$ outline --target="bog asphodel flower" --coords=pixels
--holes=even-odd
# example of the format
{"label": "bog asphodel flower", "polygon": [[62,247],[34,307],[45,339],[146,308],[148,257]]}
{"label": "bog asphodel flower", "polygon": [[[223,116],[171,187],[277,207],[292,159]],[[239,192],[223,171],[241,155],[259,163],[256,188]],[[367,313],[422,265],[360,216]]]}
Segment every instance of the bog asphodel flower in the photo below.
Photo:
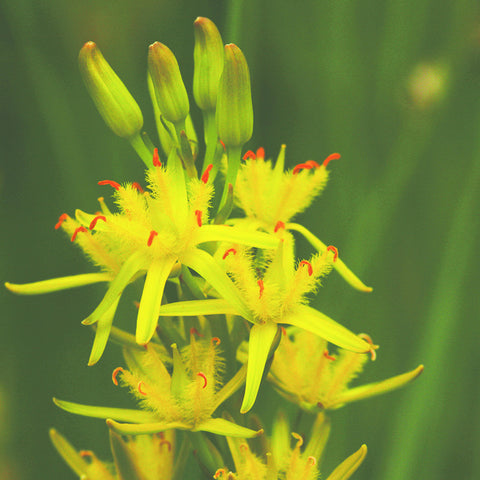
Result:
{"label": "bog asphodel flower", "polygon": [[213,187],[209,181],[209,167],[200,179],[194,178],[187,179],[176,149],[172,149],[166,167],[159,162],[158,155],[153,154],[153,167],[147,171],[148,192],[136,183],[120,184],[109,179],[98,183],[114,188],[114,197],[120,212],[112,213],[102,199],[100,203],[101,211],[91,215],[77,209],[74,219],[63,213],[56,226],[66,231],[72,242],[80,246],[88,257],[101,268],[102,272],[66,277],[23,285],[6,283],[7,288],[17,294],[38,294],[71,288],[99,282],[107,282],[109,286],[104,298],[93,312],[82,323],[89,325],[97,323],[95,340],[89,361],[90,366],[98,361],[104,351],[120,296],[127,285],[140,276],[146,276],[137,318],[136,339],[139,344],[147,344],[155,331],[165,284],[169,276],[178,275],[182,267],[190,267],[202,277],[221,295],[227,298],[245,318],[251,319],[250,311],[226,274],[210,254],[199,246],[212,242],[233,241],[260,248],[275,248],[278,244],[278,239],[269,234],[223,225],[209,225],[208,207],[213,193]]}

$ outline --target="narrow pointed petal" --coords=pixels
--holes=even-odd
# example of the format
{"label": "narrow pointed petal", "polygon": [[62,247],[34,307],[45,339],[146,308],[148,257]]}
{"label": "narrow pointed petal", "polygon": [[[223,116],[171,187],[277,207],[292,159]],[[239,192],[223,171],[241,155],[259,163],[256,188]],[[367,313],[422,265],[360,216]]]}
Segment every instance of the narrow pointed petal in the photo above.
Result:
{"label": "narrow pointed petal", "polygon": [[204,242],[219,241],[228,242],[245,245],[256,248],[273,249],[278,247],[279,239],[270,234],[242,228],[240,227],[233,227],[222,225],[204,225],[198,232],[196,238],[199,244]]}
{"label": "narrow pointed petal", "polygon": [[154,334],[158,321],[159,311],[163,295],[164,288],[169,274],[176,260],[175,258],[164,258],[153,263],[148,270],[140,303],[137,320],[136,335],[136,339],[137,343],[143,345],[148,343]]}
{"label": "narrow pointed petal", "polygon": [[199,300],[176,302],[162,305],[159,311],[159,316],[190,316],[207,315],[228,314],[239,315],[238,311],[229,303],[225,300],[221,299],[209,299],[205,300]]}
{"label": "narrow pointed petal", "polygon": [[328,408],[338,408],[347,403],[361,400],[386,393],[401,387],[414,380],[424,371],[424,365],[419,365],[417,368],[409,372],[378,382],[368,384],[349,389],[335,397],[331,403],[329,403]]}
{"label": "narrow pointed petal", "polygon": [[227,420],[220,418],[210,418],[196,427],[195,431],[203,431],[219,435],[230,437],[253,438],[263,434],[263,430],[256,431],[236,424]]}
{"label": "narrow pointed petal", "polygon": [[182,258],[182,262],[194,270],[213,286],[218,293],[245,319],[253,323],[257,323],[247,306],[243,300],[239,291],[224,271],[213,258],[205,251],[198,249],[194,249]]}
{"label": "narrow pointed petal", "polygon": [[87,474],[86,473],[88,466],[87,464],[74,447],[58,432],[52,428],[49,432],[50,438],[55,448],[60,455],[73,471],[80,477]]}
{"label": "narrow pointed petal", "polygon": [[105,407],[85,405],[61,400],[53,398],[54,403],[59,407],[70,413],[95,418],[103,418],[101,419],[113,418],[119,421],[137,423],[153,422],[157,418],[152,414],[140,410],[117,408]]}
{"label": "narrow pointed petal", "polygon": [[282,322],[290,324],[311,332],[344,349],[359,353],[365,353],[372,350],[372,345],[366,342],[352,332],[324,314],[308,306],[302,305],[296,308],[294,312],[284,318]]}
{"label": "narrow pointed petal", "polygon": [[88,273],[90,274],[85,274],[61,277],[42,281],[25,284],[14,284],[7,282],[5,283],[5,287],[12,292],[21,295],[32,295],[41,294],[65,290],[101,282],[107,282],[112,280],[112,276],[105,273]]}
{"label": "narrow pointed petal", "polygon": [[112,430],[109,430],[110,434],[110,444],[116,470],[119,480],[146,480],[137,463],[134,454],[122,437]]}
{"label": "narrow pointed petal", "polygon": [[226,400],[231,396],[244,384],[246,376],[247,370],[247,366],[245,363],[240,369],[221,389],[216,395],[215,398],[214,409],[213,407],[212,413]]}
{"label": "narrow pointed petal", "polygon": [[269,353],[274,339],[277,332],[278,326],[274,323],[269,322],[262,325],[254,325],[250,332],[246,384],[245,392],[240,412],[245,413],[251,409],[255,402]]}
{"label": "narrow pointed petal", "polygon": [[362,445],[359,450],[350,456],[341,463],[330,475],[326,480],[348,480],[359,467],[363,461],[367,453],[367,445]]}
{"label": "narrow pointed petal", "polygon": [[[373,289],[364,284],[344,263],[340,258],[337,258],[332,266],[344,279],[348,283],[354,288],[360,291],[367,292],[371,292]],[[321,253],[322,253],[326,250],[327,246],[307,229],[299,224],[293,223],[289,223],[285,226],[287,230],[293,230],[297,231],[303,235],[309,243]]]}
{"label": "narrow pointed petal", "polygon": [[110,428],[120,435],[138,435],[153,434],[172,429],[189,430],[192,428],[186,424],[179,422],[170,422],[146,423],[140,424],[132,423],[119,423],[107,417],[106,424]]}
{"label": "narrow pointed petal", "polygon": [[103,354],[109,337],[113,321],[118,305],[120,298],[118,297],[102,317],[98,320],[95,335],[94,341],[89,360],[87,365],[90,366],[96,364]]}
{"label": "narrow pointed petal", "polygon": [[88,325],[92,324],[98,321],[101,316],[106,312],[122,293],[125,288],[137,273],[144,268],[143,263],[141,261],[141,257],[139,253],[135,253],[125,261],[120,270],[111,283],[110,286],[101,302],[90,316],[81,323]]}

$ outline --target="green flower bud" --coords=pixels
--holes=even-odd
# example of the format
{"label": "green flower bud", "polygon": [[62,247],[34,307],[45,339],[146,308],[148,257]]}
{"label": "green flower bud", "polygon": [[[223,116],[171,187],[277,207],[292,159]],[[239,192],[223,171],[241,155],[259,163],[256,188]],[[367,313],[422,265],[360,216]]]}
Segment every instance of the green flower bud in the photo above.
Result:
{"label": "green flower bud", "polygon": [[202,110],[214,110],[216,106],[218,87],[224,64],[224,49],[222,39],[218,30],[214,23],[207,18],[199,17],[194,22],[195,45],[194,50],[194,66],[193,89],[194,97],[197,104]]}
{"label": "green flower bud", "polygon": [[108,126],[120,137],[129,139],[138,134],[143,125],[143,117],[140,108],[123,83],[104,58],[94,42],[87,42],[79,52],[79,66],[85,84],[99,112]]}
{"label": "green flower bud", "polygon": [[189,102],[187,94],[176,58],[170,49],[159,42],[156,42],[149,47],[148,60],[148,68],[155,90],[158,106],[165,119],[175,124],[184,122],[189,112]]}
{"label": "green flower bud", "polygon": [[234,44],[225,45],[225,63],[220,82],[217,100],[216,120],[218,136],[224,143],[228,147],[241,147],[251,138],[253,131],[253,110],[251,94],[250,78],[248,66],[245,58],[241,50]]}

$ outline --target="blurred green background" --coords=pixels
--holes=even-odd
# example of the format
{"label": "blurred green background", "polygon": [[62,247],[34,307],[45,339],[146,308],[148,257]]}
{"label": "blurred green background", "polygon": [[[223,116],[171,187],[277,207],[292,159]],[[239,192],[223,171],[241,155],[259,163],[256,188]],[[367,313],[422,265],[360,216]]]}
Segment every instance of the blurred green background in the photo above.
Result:
{"label": "blurred green background", "polygon": [[[1,117],[0,204],[0,269],[2,281],[24,282],[93,270],[60,232],[52,230],[59,214],[79,208],[95,211],[97,197],[108,193],[96,181],[109,177],[119,181],[142,179],[142,164],[128,144],[108,131],[89,98],[77,70],[77,52],[86,40],[95,40],[142,107],[147,132],[155,135],[145,78],[147,45],[158,39],[171,47],[178,59],[187,85],[191,92],[193,37],[192,22],[199,14],[215,20],[226,42],[237,42],[246,54],[251,70],[255,115],[254,137],[247,147],[264,146],[270,157],[286,142],[289,166],[310,159],[319,161],[336,150],[343,158],[331,164],[332,175],[326,192],[300,219],[326,242],[337,246],[345,261],[375,290],[371,295],[354,292],[332,273],[314,304],[353,330],[368,332],[381,347],[377,363],[371,364],[361,381],[380,379],[426,364],[424,375],[406,389],[334,412],[333,431],[323,470],[326,476],[339,461],[365,443],[370,447],[367,459],[354,478],[358,480],[457,479],[480,478],[480,454],[478,269],[480,174],[480,7],[478,1],[392,0],[307,0],[303,2],[174,0],[85,0],[81,2],[53,0],[4,0],[0,6]],[[102,291],[92,287],[58,294],[19,298],[0,290],[1,311],[0,334],[0,479],[11,480],[75,478],[49,444],[48,427],[55,426],[78,446],[108,456],[106,429],[103,422],[72,416],[54,407],[51,396],[84,403],[125,404],[126,400],[113,386],[109,374],[121,362],[119,350],[111,346],[98,366],[86,368],[92,335],[79,322],[91,311]],[[264,386],[258,410],[267,416],[277,398]],[[131,318],[126,314],[122,324],[131,329]]]}

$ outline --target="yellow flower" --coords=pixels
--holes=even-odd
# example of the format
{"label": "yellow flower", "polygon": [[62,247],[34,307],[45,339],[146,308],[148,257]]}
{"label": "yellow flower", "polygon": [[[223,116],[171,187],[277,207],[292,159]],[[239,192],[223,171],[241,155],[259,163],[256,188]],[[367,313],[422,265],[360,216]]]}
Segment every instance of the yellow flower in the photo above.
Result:
{"label": "yellow flower", "polygon": [[75,219],[63,214],[55,227],[65,229],[73,242],[80,246],[87,255],[103,272],[66,277],[23,285],[6,283],[7,288],[18,294],[34,294],[50,292],[100,282],[108,282],[109,287],[102,301],[83,323],[88,325],[97,323],[96,336],[88,365],[96,363],[104,351],[120,296],[127,285],[140,276],[146,276],[137,319],[136,339],[139,344],[147,344],[155,331],[164,288],[168,277],[179,274],[181,266],[193,269],[221,294],[229,297],[239,311],[248,317],[249,312],[228,278],[209,253],[198,247],[209,242],[232,241],[260,248],[275,248],[279,241],[269,234],[223,225],[209,225],[208,210],[213,190],[206,171],[200,180],[196,178],[186,180],[185,173],[177,151],[172,149],[166,167],[162,166],[156,153],[153,158],[153,168],[147,171],[148,193],[135,183],[123,185],[107,180],[98,183],[115,188],[115,199],[119,209],[119,213],[112,213],[101,199],[100,203],[102,211],[97,214],[87,214],[77,209]]}
{"label": "yellow flower", "polygon": [[[285,330],[271,366],[268,378],[279,392],[283,396],[307,411],[312,412],[338,408],[348,403],[360,400],[385,393],[401,387],[418,377],[423,370],[423,364],[412,371],[381,381],[351,388],[347,385],[360,373],[368,360],[368,356],[341,349],[336,355],[331,355],[327,349],[327,342],[323,339],[304,331],[292,328]],[[366,335],[359,335],[370,343],[371,339]],[[246,359],[246,353],[240,357]]]}

